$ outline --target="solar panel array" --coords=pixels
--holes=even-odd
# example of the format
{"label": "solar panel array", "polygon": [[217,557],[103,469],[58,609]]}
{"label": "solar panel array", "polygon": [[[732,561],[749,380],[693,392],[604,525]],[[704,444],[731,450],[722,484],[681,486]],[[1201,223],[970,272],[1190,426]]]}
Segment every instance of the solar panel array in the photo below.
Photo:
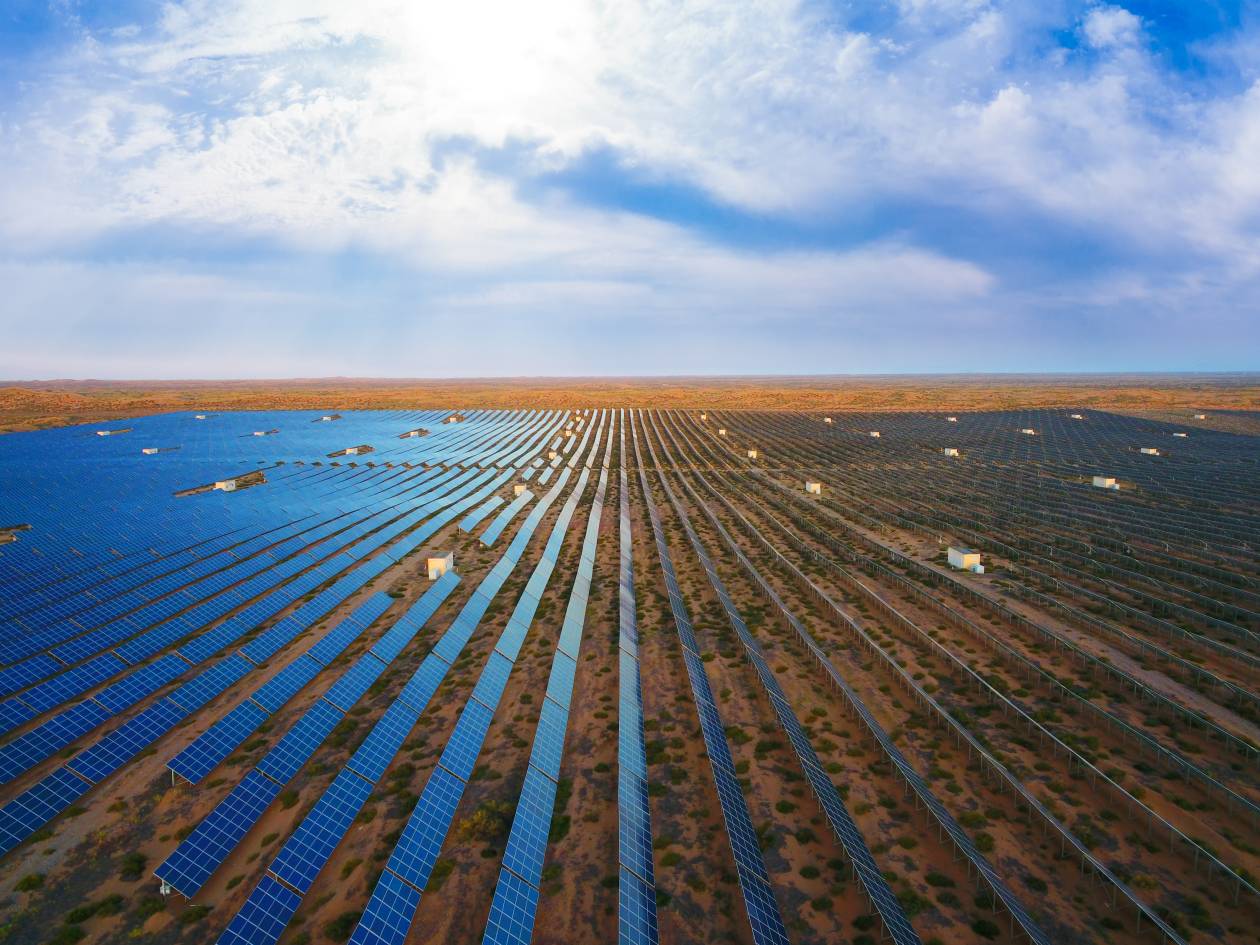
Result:
{"label": "solar panel array", "polygon": [[623,410],[619,449],[622,461],[619,471],[619,622],[618,779],[618,938],[620,945],[656,945],[659,939],[653,857],[651,816],[648,800],[648,770],[643,711],[643,696],[639,649],[639,632],[635,597],[632,526],[630,515],[630,491],[625,469],[625,424]]}
{"label": "solar panel array", "polygon": [[[393,878],[377,883],[363,917],[349,939],[357,945],[404,941],[466,785],[473,772],[483,742],[541,598],[552,575],[571,520],[585,488],[603,425],[602,416],[599,431],[578,481],[557,518],[543,552],[460,715],[437,764],[384,868]],[[585,448],[591,431],[589,427],[575,459]],[[516,888],[527,896],[528,885],[522,882]],[[542,712],[545,720],[551,703],[544,701]],[[551,723],[540,720],[540,728]],[[517,905],[528,906],[523,899]]]}
{"label": "solar panel array", "polygon": [[[1089,852],[1087,846],[1052,815],[1046,806],[984,748],[958,721],[944,711],[903,668],[821,589],[790,562],[719,493],[714,493],[760,545],[795,575],[801,586],[808,588],[814,599],[826,605],[843,624],[851,627],[864,644],[892,667],[904,683],[924,704],[933,708],[975,755],[985,760],[1015,790],[1029,810],[1037,812],[1089,865],[1137,908],[1140,916],[1154,925],[1166,941],[1183,942],[1171,925]],[[969,836],[932,793],[925,779],[913,768],[856,693],[797,618],[786,610],[781,600],[772,591],[767,595],[868,728],[903,778],[964,856],[971,862],[1031,941],[1046,941],[1045,936],[1022,903],[979,852]],[[828,561],[802,544],[798,547],[822,564]],[[885,604],[882,611],[903,620],[899,613]],[[755,574],[755,579],[766,589],[765,581]],[[793,518],[798,524],[807,525],[805,519]],[[785,507],[772,499],[771,504],[780,509]]]}
{"label": "solar panel array", "polygon": [[[519,803],[512,822],[483,937],[483,943],[527,943],[531,941],[549,835],[561,771],[564,742],[590,592],[613,443],[612,434],[613,421],[610,426],[595,496],[591,505],[576,572],[551,668]],[[594,457],[594,448],[586,461],[588,470]]]}
{"label": "solar panel array", "polygon": [[[853,866],[859,880],[879,915],[890,938],[898,945],[917,945],[921,939],[908,920],[902,907],[821,763],[788,699],[717,572],[706,546],[693,528],[686,510],[673,491],[656,455],[652,440],[648,439],[649,452],[661,486],[670,501],[720,603],[758,677],[766,691],[779,723],[786,734],[828,822]],[[731,542],[728,546],[745,565],[756,572],[738,547]],[[715,517],[713,522],[720,535],[724,533]],[[1037,941],[1049,941],[1037,930]],[[649,418],[654,428],[656,418]]]}
{"label": "solar panel array", "polygon": [[[293,906],[285,913],[276,912],[273,883],[283,880],[289,889],[304,894],[361,807],[433,697],[451,666],[459,657],[496,596],[513,573],[537,527],[566,484],[567,474],[540,500],[496,565],[492,568],[388,708],[338,776],[275,858],[265,881],[257,887],[224,934],[223,942],[265,942],[277,939],[302,899],[300,895],[286,901]],[[273,909],[272,920],[264,926],[259,924],[260,910]],[[387,882],[388,873],[382,876],[383,896],[389,889],[406,896]],[[274,930],[275,936],[267,939],[267,930]]]}
{"label": "solar panel array", "polygon": [[[395,658],[402,651],[459,583],[458,575],[450,571],[441,577],[387,632],[324,692],[320,700],[316,701],[232,791],[155,871],[155,875],[186,896],[194,896],[289,782]],[[391,601],[387,595],[377,594],[351,616],[365,627],[373,611],[383,611]],[[202,778],[214,765],[201,762],[196,769]],[[213,746],[213,764],[221,762],[217,746]],[[198,746],[206,736],[201,736],[190,748]],[[369,604],[374,605],[371,611],[361,613]],[[231,749],[235,749],[244,738],[243,734]],[[235,709],[224,720],[236,714]]]}
{"label": "solar panel array", "polygon": [[[655,543],[693,696],[726,830],[733,854],[746,913],[755,943],[788,943],[787,932],[771,887],[764,860],[731,757],[723,723],[711,690],[700,649],[696,641],[686,604],[680,589],[658,511],[652,498],[636,435],[635,456],[643,498],[651,520]],[[632,431],[636,425],[632,413]]]}
{"label": "solar panel array", "polygon": [[[841,416],[745,411],[399,411],[181,413],[0,438],[0,605],[0,855],[16,875],[86,853],[68,819],[86,814],[104,860],[140,836],[164,890],[213,907],[200,936],[255,945],[320,933],[330,890],[344,893],[339,929],[358,945],[395,945],[434,933],[520,945],[589,927],[626,945],[733,936],[776,945],[806,935],[845,939],[857,891],[897,945],[947,933],[1003,934],[980,913],[1002,907],[1010,933],[1039,944],[1062,938],[1188,941],[1187,927],[1224,941],[1260,921],[1256,832],[1260,649],[1260,470],[1254,438],[1086,410]],[[447,922],[430,887],[439,858],[468,857],[471,841],[453,827],[483,798],[504,799],[503,833],[454,873],[461,914]],[[695,879],[738,883],[743,907],[696,910]],[[952,572],[933,551],[948,542],[980,549],[990,572]],[[31,924],[53,906],[28,892],[10,922],[20,940],[54,934]],[[599,544],[615,454],[619,548]],[[673,703],[695,707],[702,746],[686,748]],[[426,581],[423,556],[451,552],[465,569]],[[646,514],[653,550],[635,566],[632,512]],[[572,839],[552,827],[571,799],[567,779],[580,782]],[[691,780],[686,759],[703,753],[712,782]],[[560,916],[568,898],[601,906],[592,916]],[[812,797],[820,812],[802,815],[775,797]],[[749,746],[723,719],[773,735]],[[982,890],[972,904],[941,890],[970,882]],[[927,830],[915,830],[895,795],[911,798]],[[859,735],[832,727],[838,709],[855,718]],[[882,810],[853,802],[856,777]],[[681,829],[695,848],[662,855]],[[1092,475],[1112,475],[1119,490],[1091,486]],[[597,814],[616,791],[616,822]],[[1001,817],[997,840],[976,826]],[[1033,895],[1040,874],[1055,895]]]}

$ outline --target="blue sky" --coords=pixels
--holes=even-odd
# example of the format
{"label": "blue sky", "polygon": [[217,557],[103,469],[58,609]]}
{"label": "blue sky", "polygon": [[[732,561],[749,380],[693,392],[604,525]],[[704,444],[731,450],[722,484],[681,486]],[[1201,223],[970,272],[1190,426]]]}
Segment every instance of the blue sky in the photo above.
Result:
{"label": "blue sky", "polygon": [[296,0],[75,3],[8,0],[0,23],[0,378],[105,377],[432,376],[1260,369],[1260,2],[837,0],[830,2],[519,3]]}

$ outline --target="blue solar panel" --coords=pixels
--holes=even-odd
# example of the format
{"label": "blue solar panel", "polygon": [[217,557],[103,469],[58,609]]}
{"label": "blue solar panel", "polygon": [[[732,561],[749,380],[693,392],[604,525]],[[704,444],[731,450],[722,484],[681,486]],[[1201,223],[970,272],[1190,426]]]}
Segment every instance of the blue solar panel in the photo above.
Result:
{"label": "blue solar panel", "polygon": [[541,875],[548,841],[557,786],[555,781],[531,766],[527,771],[504,854],[503,865],[521,876],[534,880]]}
{"label": "blue solar panel", "polygon": [[233,653],[198,674],[192,679],[172,691],[167,698],[189,712],[201,707],[239,680],[255,667],[239,653]]}
{"label": "blue solar panel", "polygon": [[322,700],[313,703],[277,744],[257,764],[258,769],[282,784],[292,778],[336,727],[345,716],[341,710]]}
{"label": "blue solar panel", "polygon": [[440,765],[465,782],[470,778],[475,767],[477,758],[493,717],[493,711],[478,702],[470,700],[465,707],[440,758]]}
{"label": "blue solar panel", "polygon": [[38,716],[36,710],[16,699],[7,699],[0,703],[0,732],[7,732]]}
{"label": "blue solar panel", "polygon": [[323,665],[304,654],[288,665],[254,692],[250,698],[270,713],[276,712],[298,693],[324,669]]}
{"label": "blue solar panel", "polygon": [[269,876],[264,876],[242,908],[219,939],[219,945],[268,945],[278,940],[289,920],[300,905],[301,897]]}
{"label": "blue solar panel", "polygon": [[247,701],[241,704],[215,723],[205,732],[168,762],[168,768],[192,783],[198,783],[234,751],[267,717],[267,713],[255,703]]}
{"label": "blue solar panel", "polygon": [[0,853],[6,853],[72,804],[88,790],[91,785],[64,767],[56,770],[0,809]]}
{"label": "blue solar panel", "polygon": [[281,786],[252,769],[154,872],[186,897],[194,896],[228,856],[279,793]]}
{"label": "blue solar panel", "polygon": [[461,796],[464,783],[444,768],[438,766],[433,772],[387,864],[388,869],[417,887],[425,886],[441,848],[444,838]]}
{"label": "blue solar panel", "polygon": [[159,689],[189,669],[189,664],[178,656],[171,654],[162,658],[156,662],[131,672],[126,678],[106,687],[92,697],[112,712],[119,712]]}
{"label": "blue solar panel", "polygon": [[504,869],[500,871],[482,945],[527,945],[531,939],[539,895],[538,890],[508,870]]}
{"label": "blue solar panel", "polygon": [[67,766],[90,781],[99,782],[182,719],[186,714],[167,700],[162,699],[105,736],[101,740],[72,759]]}
{"label": "blue solar panel", "polygon": [[651,832],[647,782],[637,777],[619,778],[618,796],[619,814],[619,858],[622,865],[632,870],[639,876],[650,882],[654,882]]}
{"label": "blue solar panel", "polygon": [[382,715],[372,730],[347,763],[346,767],[356,772],[366,779],[374,782],[382,776],[419,717],[419,713],[409,705],[397,700]]}
{"label": "blue solar panel", "polygon": [[285,844],[271,866],[271,872],[288,885],[305,893],[372,792],[372,784],[351,772],[343,770],[321,797],[312,810]]}
{"label": "blue solar panel", "polygon": [[366,654],[357,660],[353,666],[341,676],[325,694],[323,698],[332,704],[345,711],[355,704],[380,676],[386,668],[385,664],[371,654]]}
{"label": "blue solar panel", "polygon": [[576,661],[570,656],[561,652],[557,652],[554,657],[546,691],[546,696],[568,710],[572,697],[577,666]]}
{"label": "blue solar panel", "polygon": [[544,699],[530,757],[530,763],[555,780],[559,780],[567,722],[567,711],[549,699]]}
{"label": "blue solar panel", "polygon": [[350,940],[351,945],[403,945],[419,905],[421,893],[386,869],[375,887],[363,915]]}
{"label": "blue solar panel", "polygon": [[513,662],[499,652],[492,652],[472,692],[472,697],[492,709],[498,705],[513,667]]}
{"label": "blue solar panel", "polygon": [[623,866],[619,872],[618,945],[657,945],[658,933],[654,887]]}
{"label": "blue solar panel", "polygon": [[37,727],[0,747],[0,781],[8,781],[59,751],[107,720],[111,714],[96,702],[90,700],[78,704],[60,713]]}

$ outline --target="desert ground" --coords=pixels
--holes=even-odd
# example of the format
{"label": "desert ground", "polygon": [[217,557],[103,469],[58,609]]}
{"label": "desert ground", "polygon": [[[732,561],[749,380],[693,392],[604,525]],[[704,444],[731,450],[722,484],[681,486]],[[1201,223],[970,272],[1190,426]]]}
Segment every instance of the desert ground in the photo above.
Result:
{"label": "desert ground", "polygon": [[[244,381],[0,381],[0,432],[36,429],[179,410],[344,409],[497,409],[603,407],[792,410],[968,410],[1046,407],[1094,407],[1123,411],[1177,412],[1197,408],[1236,412],[1260,410],[1260,377],[1254,374],[1142,375],[950,375],[836,377],[730,377],[451,379],[358,379],[340,378]],[[1254,416],[1245,422],[1252,433],[1260,429]]]}

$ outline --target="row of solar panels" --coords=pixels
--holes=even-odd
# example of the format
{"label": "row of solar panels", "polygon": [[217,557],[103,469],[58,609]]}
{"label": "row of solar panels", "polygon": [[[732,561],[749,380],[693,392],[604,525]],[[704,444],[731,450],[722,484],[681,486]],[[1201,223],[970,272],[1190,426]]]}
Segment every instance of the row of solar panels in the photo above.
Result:
{"label": "row of solar panels", "polygon": [[[144,495],[146,501],[143,510],[147,520],[144,524],[151,528],[156,525],[160,527],[163,523],[159,519],[165,513],[183,512],[185,517],[191,513],[186,510],[202,509],[206,507],[201,503],[172,502],[168,493],[155,496]],[[143,466],[137,467],[133,461],[130,470],[126,464],[121,464],[117,478],[125,484],[129,494],[136,493],[134,475],[145,476],[146,472]],[[90,533],[94,541],[86,543],[93,549],[92,554],[101,554],[100,546],[95,543],[95,539],[104,537],[112,541],[113,537],[109,532],[110,518],[102,514],[100,523],[91,523],[102,526],[90,528]],[[481,452],[456,453],[453,457],[462,460],[496,459],[503,455],[501,451],[490,450]],[[500,432],[500,437],[509,449],[519,450],[525,448],[519,437],[502,435],[511,431],[505,430]],[[38,538],[41,532],[49,532],[50,528],[46,527],[30,532],[29,540],[22,543],[22,548],[33,549],[39,544]],[[0,556],[0,567],[14,567],[23,559],[20,553]],[[41,500],[37,490],[32,497],[32,503],[36,510],[43,509],[46,518],[50,510],[47,502]],[[465,428],[459,435],[461,441],[478,436],[484,437],[487,435],[484,430],[479,434]],[[87,516],[103,512],[99,503],[90,503],[87,508]],[[496,421],[500,424],[514,423],[512,415],[500,415]],[[229,501],[233,502],[235,508],[240,508],[239,497],[234,496]],[[549,423],[554,426],[555,420],[543,418],[536,423]],[[100,475],[95,465],[89,471],[93,477]],[[124,530],[118,537],[125,538],[128,533]],[[264,492],[267,490],[246,490],[253,493]],[[132,528],[130,534],[134,537],[138,530]],[[156,509],[154,499],[159,500]],[[188,481],[180,484],[187,487]],[[126,523],[133,526],[141,523]],[[14,581],[15,587],[21,582]],[[219,495],[218,500],[225,498]],[[59,504],[52,509],[60,508]]]}
{"label": "row of solar panels", "polygon": [[[559,779],[565,738],[597,548],[613,443],[610,423],[600,475],[582,543],[574,582],[567,604],[520,797],[510,830],[483,937],[483,942],[525,945],[531,942]],[[590,452],[582,476],[587,476],[599,444]]]}
{"label": "row of solar panels", "polygon": [[[204,885],[288,783],[425,624],[460,582],[454,571],[446,573],[360,657],[321,696],[258,763],[155,870],[155,875],[190,899]],[[233,743],[226,753],[212,749],[207,758],[187,757],[187,750],[171,762],[172,769],[184,773],[177,765],[181,758],[192,767],[193,780],[200,780],[244,740],[233,732]],[[364,627],[390,604],[389,596],[376,594],[344,621]]]}
{"label": "row of solar panels", "polygon": [[[67,744],[94,725],[68,728],[56,718],[0,748],[0,763],[6,764],[0,771],[6,773],[8,758],[15,755],[28,761],[21,770]],[[416,520],[448,501],[441,493],[461,481],[476,480],[476,473],[470,472],[418,496],[431,500],[411,510],[410,515],[373,535],[370,539],[354,547],[347,543],[337,560],[341,568],[362,559],[414,524]],[[197,619],[189,619],[184,627],[177,624],[180,636],[193,626],[203,626],[260,593],[265,593],[274,588],[276,584],[312,563],[310,557],[302,557],[286,565],[273,574],[261,577],[253,584],[209,604],[209,608],[199,608]],[[180,654],[192,665],[252,628],[252,624],[244,624],[239,615],[180,649]],[[350,542],[356,541],[367,531],[379,527],[381,522],[369,522],[350,532]],[[107,660],[117,655],[107,653],[90,665],[94,668],[104,662],[101,672],[111,672]],[[83,685],[82,673],[71,669],[66,675],[76,688]],[[169,645],[176,637],[159,628],[162,637],[161,646]],[[333,595],[326,595],[324,602],[330,607],[338,602]],[[264,656],[247,651],[246,655],[258,662]],[[41,745],[45,754],[37,754],[31,745]],[[231,632],[224,627],[235,629],[235,636],[228,640],[223,639]],[[277,605],[271,612],[285,605],[273,597]],[[207,652],[205,647],[211,642],[218,644]],[[15,700],[8,700],[24,707],[28,704]],[[249,645],[256,651],[260,645],[256,642]],[[302,612],[318,613],[314,607]],[[312,555],[327,553],[317,550]],[[54,683],[66,677],[56,677]],[[193,651],[198,643],[200,651]]]}
{"label": "row of solar panels", "polygon": [[[794,710],[727,590],[704,543],[693,527],[686,509],[678,499],[657,459],[652,440],[648,438],[649,451],[663,489],[671,503],[716,596],[767,694],[770,704],[835,835],[893,942],[899,945],[917,945],[922,940],[909,922],[901,905],[817,756]],[[685,480],[680,478],[695,504],[707,513],[714,528],[763,590],[773,592]],[[655,420],[652,416],[650,425],[660,439]],[[669,456],[669,450],[661,439],[662,450]],[[776,595],[771,600],[781,604]]]}
{"label": "row of solar panels", "polygon": [[[1175,942],[1181,942],[1172,929],[1088,852],[1074,836],[1061,825],[1027,789],[1002,766],[951,716],[946,712],[853,620],[761,534],[725,497],[714,491],[725,507],[770,556],[795,576],[797,582],[846,626],[901,679],[945,723],[1016,790],[1032,810],[1038,811],[1056,831],[1135,904],[1145,917],[1152,919]],[[927,784],[909,763],[855,691],[833,665],[825,651],[779,600],[776,608],[862,720],[899,773],[959,849],[985,879],[1022,928],[1038,928],[1022,905],[976,849],[970,838],[935,797]],[[799,550],[821,562],[826,560],[801,543]],[[758,585],[768,589],[763,580]]]}
{"label": "row of solar panels", "polygon": [[707,676],[686,605],[681,593],[659,514],[651,494],[638,443],[638,433],[632,416],[632,432],[642,491],[652,526],[658,558],[665,582],[671,609],[711,769],[745,907],[755,945],[786,945],[788,939],[782,917],[772,891],[765,865],[726,739],[724,728]]}
{"label": "row of solar panels", "polygon": [[[1093,671],[1116,678],[1126,687],[1141,693],[1145,699],[1164,708],[1187,724],[1206,729],[1217,739],[1242,755],[1254,759],[1260,756],[1260,751],[1218,723],[1181,704],[1113,662],[1105,660],[1074,644],[1072,639],[1048,625],[1031,620],[988,596],[979,594],[962,583],[953,581],[954,590],[1012,623],[1034,630],[1037,634],[1054,641],[1055,646],[1074,654]],[[1111,636],[1183,669],[1202,683],[1207,683],[1226,693],[1227,697],[1253,701],[1254,695],[1214,673],[1211,669],[1185,659],[1124,626],[1103,620],[1025,584],[1019,589],[1022,595],[1039,602],[1051,610],[1062,610],[1074,621],[1096,629],[1104,636]],[[871,548],[875,554],[891,557],[899,566],[933,585],[944,577],[891,547],[879,545],[837,518],[829,518],[828,525],[846,534],[851,541]],[[833,536],[820,529],[806,517],[788,509],[800,526],[814,532],[816,538],[838,554],[851,558],[867,570],[888,575],[900,583],[901,577],[872,559],[836,542]],[[795,491],[774,480],[764,478],[764,483],[794,500],[798,499]],[[1221,776],[1225,781],[1236,776],[1223,770]]]}
{"label": "row of solar panels", "polygon": [[[276,942],[299,905],[302,898],[345,833],[375,783],[382,775],[446,676],[450,667],[460,656],[495,597],[513,573],[537,527],[567,483],[567,475],[539,501],[499,561],[485,577],[341,772],[285,845],[224,934],[222,941],[259,944]],[[393,889],[396,897],[385,906],[385,914],[395,925],[399,920],[396,906],[415,892],[387,871],[381,877],[380,897],[388,898],[387,889]],[[372,922],[373,907],[370,903],[363,921]]]}
{"label": "row of solar panels", "polygon": [[[1060,698],[1112,726],[1126,738],[1139,743],[1155,756],[1181,770],[1245,814],[1253,816],[1260,814],[1260,806],[1242,795],[1199,765],[1113,713],[1109,708],[1059,680],[1001,638],[938,598],[924,587],[904,575],[837,542],[806,519],[787,509],[785,513],[798,527],[815,532],[815,538],[838,555],[892,584],[946,616],[1006,659],[1027,677],[1039,680]],[[1075,656],[1090,672],[1111,675],[1126,687],[1146,691],[1147,684],[1109,661],[1104,661],[1061,634],[1032,620],[996,601],[989,604],[1005,621],[1044,639],[1058,650]],[[1150,690],[1150,700],[1160,703],[1189,724],[1205,724],[1187,709],[1156,690]],[[891,552],[906,571],[934,584],[940,574],[895,551]],[[1146,642],[1120,629],[1133,645],[1141,647]],[[1235,736],[1222,730],[1230,740]],[[1210,719],[1206,724],[1217,727]]]}
{"label": "row of solar panels", "polygon": [[[249,643],[240,653],[235,653],[212,666],[126,722],[0,809],[0,853],[7,852],[71,803],[78,796],[142,750],[184,718],[235,683],[256,665],[270,658],[307,628],[302,623],[283,619]],[[327,602],[332,596],[344,600],[422,544],[428,537],[493,492],[511,477],[511,471],[494,476],[490,470],[477,476],[469,486],[477,490],[454,502],[417,530],[391,545],[370,561],[362,563],[321,595]],[[181,694],[195,693],[181,701]]]}
{"label": "row of solar panels", "polygon": [[[1003,468],[1000,476],[984,477],[983,501],[977,504],[976,471],[939,463],[925,474],[911,475],[901,468],[892,479],[877,467],[867,468],[851,461],[844,471],[845,478],[859,486],[862,500],[878,494],[882,501],[903,505],[900,514],[910,522],[928,526],[936,534],[943,523],[980,532],[985,537],[959,536],[972,541],[994,540],[1005,532],[1002,523],[993,517],[1002,507],[1027,513],[1034,518],[1006,543],[1020,545],[1027,551],[1043,550],[1043,565],[1053,568],[1064,567],[1064,550],[1057,542],[1052,550],[1044,543],[1054,529],[1042,512],[1052,500],[1064,508],[1057,525],[1073,542],[1082,536],[1082,524],[1092,520],[1103,533],[1113,535],[1124,520],[1145,519],[1147,535],[1161,543],[1173,538],[1227,541],[1226,532],[1244,543],[1260,524],[1254,486],[1249,499],[1253,512],[1250,523],[1232,511],[1213,531],[1208,524],[1216,515],[1221,500],[1213,484],[1213,509],[1179,508],[1162,495],[1160,505],[1146,508],[1134,498],[1100,509],[1097,492],[1043,473],[1032,479],[1024,464]],[[785,459],[813,454],[822,463],[837,455],[823,440],[780,440],[786,451]],[[933,498],[912,508],[904,507],[908,485]],[[1090,549],[1093,543],[1086,543],[1076,563],[1090,569],[1100,565]],[[781,435],[783,424],[765,424],[761,433],[768,437]],[[1224,632],[1234,632],[1203,615],[1202,619]],[[1154,589],[1166,594],[1169,586],[1155,580]],[[1113,465],[1102,469],[1119,475],[1125,472]],[[1140,495],[1155,494],[1148,483]],[[1180,587],[1180,593],[1193,594],[1192,588]],[[1202,496],[1202,482],[1197,484],[1198,495]]]}
{"label": "row of solar panels", "polygon": [[[569,524],[587,484],[591,466],[585,466],[558,516],[542,553],[454,727],[450,737],[372,893],[362,919],[350,937],[352,945],[393,943],[399,945],[404,941],[468,781],[473,772],[488,730],[540,601],[553,574]],[[563,732],[552,728],[545,700],[539,727],[544,734],[543,749],[534,757],[537,762],[549,757],[556,770],[548,772],[557,779]],[[511,900],[516,906],[527,907],[526,883],[517,884],[518,897]]]}
{"label": "row of solar panels", "polygon": [[[1214,853],[1186,834],[1139,798],[1134,796],[1066,741],[1035,719],[1028,709],[994,688],[991,684],[949,650],[918,629],[914,624],[877,596],[875,600],[887,614],[921,635],[945,657],[956,664],[996,703],[1005,708],[1024,724],[1041,735],[1042,739],[1068,757],[1077,770],[1089,771],[1094,781],[1109,785],[1122,800],[1136,809],[1140,817],[1161,826],[1171,840],[1178,841],[1188,847],[1196,862],[1202,861],[1230,880],[1241,890],[1245,889],[1254,895],[1259,894],[1250,881],[1234,871]],[[1032,796],[1018,779],[989,756],[971,734],[950,718],[955,730],[989,761],[1005,779],[1024,795]],[[1069,841],[1084,857],[1087,847],[1073,835]],[[916,685],[912,688],[920,698],[935,706],[934,702]],[[1118,881],[1103,867],[1098,867],[1109,880]],[[1056,830],[1064,834],[1067,829],[1054,820]],[[1046,808],[1037,807],[1044,817],[1052,817]],[[822,564],[826,561],[813,553]],[[1134,895],[1125,889],[1131,899]]]}
{"label": "row of solar panels", "polygon": [[650,815],[638,625],[634,581],[632,524],[630,516],[628,480],[625,471],[626,445],[624,414],[620,430],[619,505],[619,661],[618,762],[618,937],[619,945],[656,945],[659,938],[653,858],[653,840]]}
{"label": "row of solar panels", "polygon": [[[1172,623],[1155,616],[1148,611],[1140,611],[1118,599],[1117,594],[1129,593],[1129,588],[1114,587],[1111,595],[1105,597],[1081,588],[1079,582],[1088,578],[1078,572],[1078,583],[1058,582],[1066,592],[1085,597],[1095,605],[1118,612],[1125,618],[1125,622],[1155,630],[1176,641],[1222,650],[1223,645],[1197,634],[1192,634]],[[842,508],[829,499],[821,500],[824,508],[834,507],[870,527],[880,528],[881,519],[865,514],[871,507],[869,492],[849,497]],[[1123,627],[1104,622],[1082,610],[1058,601],[1053,607],[1068,611],[1074,620],[1134,639]],[[902,526],[938,535],[940,530],[958,519],[945,512],[933,513],[942,520],[927,529],[921,516],[897,522]],[[1188,663],[1181,661],[1185,670],[1224,689],[1231,688],[1204,668],[1191,669]],[[1018,549],[990,540],[990,544],[1010,557],[1024,557]],[[1235,659],[1246,657],[1243,662],[1254,661],[1258,658],[1230,648],[1226,652],[1227,658]],[[1034,580],[1055,583],[1057,579],[1040,572],[1028,571]],[[983,537],[976,533],[964,531],[961,536],[974,542],[983,542]],[[1176,655],[1158,648],[1159,656],[1176,661]],[[1238,749],[1246,753],[1251,750],[1236,739],[1232,739]],[[1232,738],[1220,728],[1218,736],[1229,742]],[[1026,591],[1031,594],[1039,593],[1025,580]],[[962,503],[954,501],[955,508]]]}
{"label": "row of solar panels", "polygon": [[[1040,457],[995,455],[974,445],[966,447],[970,461],[964,465],[934,461],[913,470],[898,449],[894,454],[899,466],[894,480],[880,474],[890,460],[888,443],[880,446],[881,456],[863,456],[868,444],[838,444],[828,438],[821,424],[777,418],[772,422],[751,414],[731,420],[760,446],[768,436],[795,454],[808,449],[824,463],[831,464],[873,494],[906,497],[907,487],[931,497],[925,505],[939,512],[950,507],[950,495],[958,497],[957,508],[973,507],[980,492],[986,497],[982,510],[991,507],[990,499],[1000,497],[1010,505],[1036,512],[1050,500],[1064,505],[1070,516],[1065,524],[1071,533],[1071,516],[1080,514],[1106,532],[1121,526],[1158,540],[1244,541],[1260,524],[1257,509],[1257,470],[1250,467],[1232,494],[1249,512],[1244,518],[1222,504],[1229,492],[1221,481],[1220,471],[1198,457],[1184,467],[1185,489],[1170,489],[1176,475],[1170,465],[1161,463],[1156,477],[1147,458],[1125,451],[1126,460],[1108,458],[1103,466],[1083,461],[1072,465],[1046,464]],[[1083,467],[1092,474],[1103,472],[1141,483],[1141,491],[1100,508],[1098,494],[1065,479],[1078,477]],[[977,480],[977,463],[1001,473]],[[1002,441],[1012,439],[1009,430],[999,436]],[[1210,491],[1204,491],[1204,481],[1211,481]],[[1020,440],[1041,440],[1033,437],[1016,437]],[[774,453],[770,459],[786,459]]]}

